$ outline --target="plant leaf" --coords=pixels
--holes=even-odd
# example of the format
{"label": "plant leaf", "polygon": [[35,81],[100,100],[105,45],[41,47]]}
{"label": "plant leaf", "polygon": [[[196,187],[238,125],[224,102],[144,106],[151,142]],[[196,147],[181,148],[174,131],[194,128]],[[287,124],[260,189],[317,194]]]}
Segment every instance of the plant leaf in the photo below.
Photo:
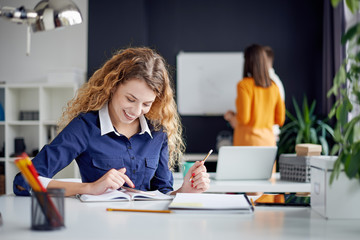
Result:
{"label": "plant leaf", "polygon": [[330,185],[332,184],[335,178],[337,179],[340,173],[341,159],[341,154],[340,154],[335,162],[334,161],[333,172],[331,173],[330,180]]}
{"label": "plant leaf", "polygon": [[344,35],[343,35],[341,39],[341,43],[344,44],[348,41],[349,41],[355,37],[357,35],[358,35],[360,28],[360,23],[358,23],[348,29]]}
{"label": "plant leaf", "polygon": [[320,120],[318,120],[317,123],[322,129],[325,129],[332,137],[334,134],[334,130],[326,123]]}
{"label": "plant leaf", "polygon": [[312,117],[316,106],[316,100],[313,100],[313,101],[310,107],[309,112],[309,116]]}
{"label": "plant leaf", "polygon": [[348,167],[345,170],[347,175],[350,179],[355,177],[358,172],[359,172],[360,168],[360,143],[358,143],[354,145],[352,151],[353,154],[348,156],[350,159],[348,163]]}
{"label": "plant leaf", "polygon": [[338,94],[338,90],[342,82],[346,82],[346,76],[345,63],[341,64],[333,80],[333,84],[332,88],[328,91],[327,96],[328,97],[329,97],[333,94],[335,96],[339,95]]}
{"label": "plant leaf", "polygon": [[299,131],[296,137],[295,144],[304,143],[303,138],[303,131]]}
{"label": "plant leaf", "polygon": [[307,124],[310,120],[310,116],[309,109],[306,96],[304,96],[303,103],[303,113],[304,123]]}
{"label": "plant leaf", "polygon": [[297,122],[297,120],[287,109],[286,111],[286,115],[289,119],[290,118],[291,121]]}
{"label": "plant leaf", "polygon": [[303,117],[298,105],[294,97],[293,99],[293,103],[295,110],[297,118],[300,128],[300,129],[304,129],[305,126]]}
{"label": "plant leaf", "polygon": [[341,142],[341,133],[340,124],[337,124],[334,130],[334,138],[335,142]]}
{"label": "plant leaf", "polygon": [[323,155],[328,155],[329,151],[329,147],[327,142],[325,138],[326,137],[320,136],[319,139],[320,142],[322,147],[322,151]]}
{"label": "plant leaf", "polygon": [[336,112],[336,117],[340,125],[343,126],[346,124],[347,120],[347,111],[346,107],[344,103],[341,103],[338,107],[337,111]]}
{"label": "plant leaf", "polygon": [[340,149],[340,145],[338,144],[334,144],[333,149],[332,147],[330,155],[334,155],[338,153]]}
{"label": "plant leaf", "polygon": [[339,100],[337,100],[332,107],[329,114],[328,113],[328,118],[331,119],[336,114],[336,110],[339,104]]}
{"label": "plant leaf", "polygon": [[346,2],[345,0],[346,4],[350,10],[353,14],[359,9],[359,1],[357,0],[346,0]]}
{"label": "plant leaf", "polygon": [[280,146],[287,142],[289,142],[294,141],[292,137],[290,136],[294,134],[294,132],[292,131],[289,131],[285,132],[282,136],[281,134],[279,144]]}
{"label": "plant leaf", "polygon": [[280,134],[282,136],[287,133],[291,131],[289,130],[298,131],[295,129],[298,129],[297,124],[296,122],[291,122],[282,127],[280,131],[281,131]]}
{"label": "plant leaf", "polygon": [[331,0],[331,3],[334,8],[338,6],[338,5],[341,0]]}
{"label": "plant leaf", "polygon": [[353,119],[348,123],[344,126],[344,132],[343,137],[345,142],[347,141],[352,142],[353,139],[349,139],[352,138],[354,130],[354,127],[357,122],[359,119],[359,117],[357,117]]}
{"label": "plant leaf", "polygon": [[337,88],[334,83],[333,86],[328,90],[327,94],[327,98],[328,98],[332,95],[336,95],[336,90]]}
{"label": "plant leaf", "polygon": [[310,128],[310,137],[309,141],[310,139],[309,143],[317,144],[318,142],[318,138],[316,130],[314,128]]}

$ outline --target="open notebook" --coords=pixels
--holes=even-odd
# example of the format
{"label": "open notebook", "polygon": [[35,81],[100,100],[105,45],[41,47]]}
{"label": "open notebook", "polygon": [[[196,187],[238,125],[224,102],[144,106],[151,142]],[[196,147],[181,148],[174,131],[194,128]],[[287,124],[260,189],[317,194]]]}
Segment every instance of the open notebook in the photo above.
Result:
{"label": "open notebook", "polygon": [[259,146],[222,146],[219,150],[216,172],[216,174],[212,177],[217,180],[262,180],[269,179],[271,176],[274,163],[276,156],[277,151],[277,147]]}
{"label": "open notebook", "polygon": [[173,199],[173,196],[168,195],[164,194],[157,190],[155,191],[142,191],[135,189],[123,187],[119,190],[113,190],[109,189],[104,193],[100,195],[97,195],[83,194],[76,196],[83,202],[99,202],[106,201],[104,202],[111,201],[134,201],[143,200],[141,201],[148,200],[169,200]]}

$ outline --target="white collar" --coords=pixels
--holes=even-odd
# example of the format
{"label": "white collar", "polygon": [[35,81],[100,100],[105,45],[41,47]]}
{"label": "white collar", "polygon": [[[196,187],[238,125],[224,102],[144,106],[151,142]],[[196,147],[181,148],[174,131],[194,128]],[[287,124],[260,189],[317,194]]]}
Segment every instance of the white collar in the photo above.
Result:
{"label": "white collar", "polygon": [[[100,128],[101,132],[101,136],[102,136],[108,133],[113,132],[119,136],[121,135],[115,130],[111,121],[108,109],[108,103],[107,103],[99,110]],[[146,119],[144,115],[141,115],[139,118],[141,130],[140,134],[148,133],[151,138],[152,138],[151,132],[147,123]]]}

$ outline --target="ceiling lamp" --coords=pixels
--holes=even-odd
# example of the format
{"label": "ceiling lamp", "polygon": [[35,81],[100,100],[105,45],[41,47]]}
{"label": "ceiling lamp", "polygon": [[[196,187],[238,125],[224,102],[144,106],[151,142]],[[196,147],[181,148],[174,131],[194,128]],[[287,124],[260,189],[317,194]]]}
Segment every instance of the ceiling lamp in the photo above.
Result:
{"label": "ceiling lamp", "polygon": [[34,10],[26,9],[22,6],[18,8],[10,7],[0,7],[0,17],[4,18],[10,21],[20,24],[28,24],[27,39],[27,56],[30,52],[30,27],[32,28],[33,32],[46,31],[58,28],[80,24],[82,21],[82,17],[80,11],[76,5],[70,0],[42,0],[35,6]]}

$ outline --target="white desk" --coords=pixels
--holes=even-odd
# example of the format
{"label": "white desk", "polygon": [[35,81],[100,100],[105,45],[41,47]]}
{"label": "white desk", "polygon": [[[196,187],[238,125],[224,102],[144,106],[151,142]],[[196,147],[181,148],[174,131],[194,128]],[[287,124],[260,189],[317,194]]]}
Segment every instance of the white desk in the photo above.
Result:
{"label": "white desk", "polygon": [[25,240],[29,239],[44,240],[98,239],[140,239],[153,240],[170,239],[174,240],[199,239],[213,240],[220,239],[226,240],[231,239],[265,239],[269,240],[276,239],[359,239],[360,233],[360,220],[343,221],[339,220],[326,220],[308,208],[301,207],[297,208],[291,207],[255,207],[255,214],[180,214],[176,213],[170,214],[148,213],[108,212],[104,209],[108,207],[128,208],[167,209],[169,201],[158,201],[103,203],[81,203],[78,199],[70,198],[65,198],[65,229],[53,231],[30,231],[30,197],[0,196],[0,210],[3,220],[3,226],[0,226],[0,236],[1,240],[16,239]]}
{"label": "white desk", "polygon": [[[219,181],[211,179],[209,190],[207,192],[253,192],[271,192],[275,193],[282,192],[311,192],[311,183],[305,183],[295,182],[280,180],[280,176],[279,173],[274,173],[271,179],[267,180],[257,180],[235,181]],[[174,175],[174,190],[178,189],[181,185],[183,181],[183,177],[181,173],[176,172]],[[209,174],[212,175],[212,173]]]}

